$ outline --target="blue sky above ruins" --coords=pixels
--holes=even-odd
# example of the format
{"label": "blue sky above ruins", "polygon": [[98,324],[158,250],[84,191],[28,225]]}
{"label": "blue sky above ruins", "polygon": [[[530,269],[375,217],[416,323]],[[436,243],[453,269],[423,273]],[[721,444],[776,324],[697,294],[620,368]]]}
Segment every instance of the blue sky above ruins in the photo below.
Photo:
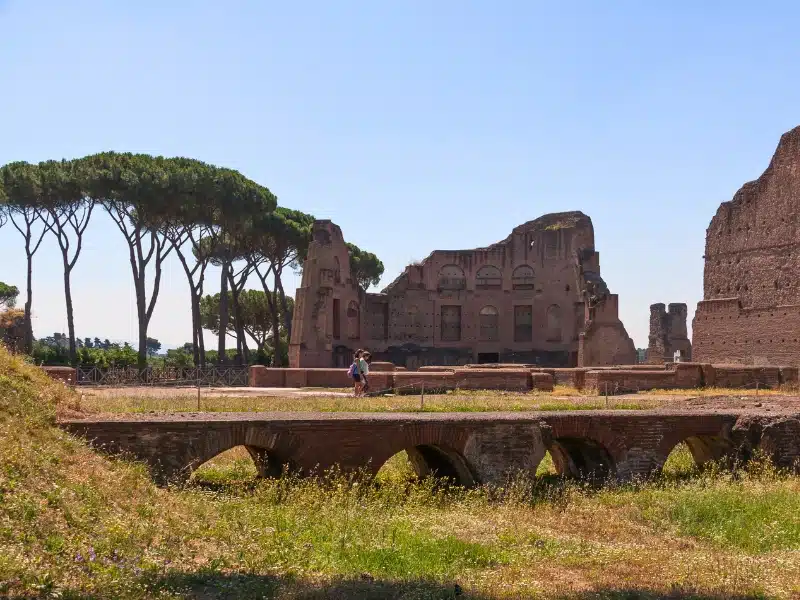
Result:
{"label": "blue sky above ruins", "polygon": [[[766,167],[781,133],[800,123],[800,50],[794,30],[800,7],[792,2],[567,2],[415,0],[400,2],[208,2],[0,0],[0,114],[4,115],[0,162],[80,156],[105,149],[188,156],[235,168],[268,187],[287,205],[339,223],[347,240],[377,253],[386,265],[385,284],[409,263],[438,248],[473,248],[504,239],[514,226],[548,212],[580,210],[592,216],[604,279],[620,298],[620,316],[638,347],[646,346],[650,303],[687,302],[691,315],[702,294],[704,232],[718,205]],[[73,277],[78,335],[135,339],[136,321],[131,280],[120,235],[105,218],[97,218]],[[60,260],[50,239],[35,261],[35,331],[38,336],[66,330]],[[168,265],[150,333],[173,346],[189,339],[190,321],[184,276],[177,262]],[[8,228],[0,230],[1,280],[24,285],[24,253],[17,233]]]}

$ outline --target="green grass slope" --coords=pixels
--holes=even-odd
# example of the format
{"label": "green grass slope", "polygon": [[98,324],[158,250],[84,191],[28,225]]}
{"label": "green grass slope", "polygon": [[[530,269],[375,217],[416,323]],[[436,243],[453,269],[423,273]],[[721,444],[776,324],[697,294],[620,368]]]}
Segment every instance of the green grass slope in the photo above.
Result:
{"label": "green grass slope", "polygon": [[681,450],[670,460],[669,475],[657,482],[598,490],[559,481],[543,467],[541,478],[512,481],[505,489],[453,489],[414,479],[401,455],[389,461],[375,482],[333,474],[321,481],[290,478],[260,481],[242,448],[225,453],[199,470],[183,489],[154,487],[142,465],[103,457],[55,427],[57,415],[79,410],[75,395],[0,347],[0,597],[87,599],[112,598],[334,598],[338,599],[547,598],[792,598],[800,591],[800,481],[767,468],[736,474],[694,472],[688,454]]}

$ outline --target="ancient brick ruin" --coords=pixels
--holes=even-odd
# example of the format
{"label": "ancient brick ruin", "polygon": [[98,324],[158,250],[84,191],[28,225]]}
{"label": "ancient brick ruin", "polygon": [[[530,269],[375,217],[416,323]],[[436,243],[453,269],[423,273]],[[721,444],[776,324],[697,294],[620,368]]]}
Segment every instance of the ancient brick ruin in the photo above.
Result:
{"label": "ancient brick ruin", "polygon": [[707,229],[704,280],[704,299],[698,305],[693,324],[694,359],[703,362],[731,362],[747,364],[800,364],[800,175],[800,126],[783,135],[768,167],[757,180],[745,184],[730,201],[722,203]]}
{"label": "ancient brick ruin", "polygon": [[377,359],[414,369],[424,365],[456,365],[499,362],[559,367],[636,363],[635,347],[618,317],[618,296],[610,294],[600,274],[599,256],[594,247],[594,233],[590,218],[579,211],[546,215],[515,228],[507,239],[483,249],[434,252],[420,263],[411,265],[380,293],[365,293],[350,276],[348,251],[340,228],[329,221],[315,221],[313,235],[296,300],[289,354],[291,367],[343,367],[349,364],[354,348],[368,348]]}
{"label": "ancient brick ruin", "polygon": [[643,479],[660,471],[674,447],[686,442],[698,466],[714,460],[744,461],[756,453],[764,453],[780,468],[800,470],[800,414],[788,412],[781,414],[732,409],[723,411],[575,411],[532,413],[347,413],[215,413],[211,416],[191,413],[102,416],[60,421],[60,426],[72,434],[83,436],[96,448],[145,460],[157,482],[186,481],[196,468],[226,450],[243,445],[251,455],[260,476],[279,476],[285,469],[303,474],[323,473],[337,466],[345,473],[364,472],[375,474],[390,457],[405,450],[418,476],[433,475],[450,478],[460,485],[507,484],[509,477],[525,473],[533,476],[548,450],[558,474],[575,477],[615,478],[621,480]]}
{"label": "ancient brick ruin", "polygon": [[692,346],[687,334],[687,305],[683,303],[671,303],[667,309],[663,303],[657,303],[650,306],[650,322],[649,343],[646,355],[646,364],[662,364],[666,362],[679,361],[683,362],[692,360]]}

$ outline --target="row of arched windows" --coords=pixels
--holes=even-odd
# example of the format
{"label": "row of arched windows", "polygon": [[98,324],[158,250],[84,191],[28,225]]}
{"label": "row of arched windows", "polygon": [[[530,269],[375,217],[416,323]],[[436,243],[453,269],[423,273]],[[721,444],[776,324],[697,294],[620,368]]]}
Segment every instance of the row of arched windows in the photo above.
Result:
{"label": "row of arched windows", "polygon": [[[466,289],[466,277],[462,268],[457,265],[446,265],[439,271],[438,287],[442,290],[461,290]],[[503,277],[501,270],[497,267],[492,265],[484,265],[476,271],[475,285],[476,289],[502,289]],[[512,273],[512,288],[520,290],[533,289],[534,285],[534,269],[527,265],[519,265]]]}
{"label": "row of arched windows", "polygon": [[[500,313],[495,306],[484,306],[479,312],[479,326],[480,330],[479,337],[480,341],[495,341],[499,340]],[[514,315],[514,338],[516,342],[530,341],[532,332],[532,306],[515,306]],[[545,338],[550,341],[557,341],[561,340],[562,319],[560,307],[554,304],[548,307],[546,314],[546,321]]]}

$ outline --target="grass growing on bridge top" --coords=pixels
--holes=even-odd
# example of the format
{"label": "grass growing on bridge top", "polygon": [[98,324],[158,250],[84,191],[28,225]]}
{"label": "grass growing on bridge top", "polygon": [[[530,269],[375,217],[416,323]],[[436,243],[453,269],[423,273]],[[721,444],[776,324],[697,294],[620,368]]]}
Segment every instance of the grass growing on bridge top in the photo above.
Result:
{"label": "grass growing on bridge top", "polygon": [[715,472],[694,472],[685,450],[671,456],[666,477],[652,483],[597,489],[558,479],[549,463],[540,465],[539,477],[513,480],[503,488],[466,490],[439,485],[435,480],[416,481],[402,454],[389,461],[375,482],[332,474],[321,481],[297,479],[257,480],[248,456],[240,448],[208,462],[185,488],[155,488],[141,465],[104,458],[53,426],[56,413],[74,410],[76,397],[0,349],[0,597],[55,598],[398,598],[408,599],[540,597],[585,600],[592,598],[668,598],[789,597],[800,590],[800,551],[798,547],[800,480],[760,467],[731,476]]}

